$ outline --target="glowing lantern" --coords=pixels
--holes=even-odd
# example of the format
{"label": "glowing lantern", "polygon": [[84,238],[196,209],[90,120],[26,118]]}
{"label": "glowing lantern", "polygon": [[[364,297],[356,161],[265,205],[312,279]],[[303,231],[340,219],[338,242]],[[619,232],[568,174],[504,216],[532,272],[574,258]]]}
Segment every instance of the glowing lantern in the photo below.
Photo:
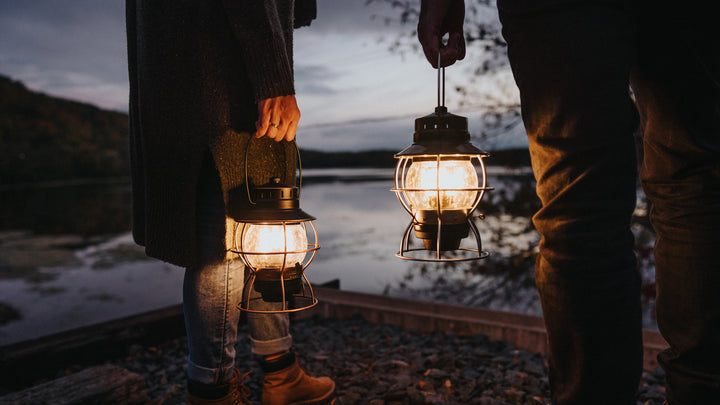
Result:
{"label": "glowing lantern", "polygon": [[[234,252],[238,254],[250,272],[239,308],[245,312],[268,313],[295,312],[312,307],[318,302],[304,271],[313,259],[319,247],[317,231],[312,221],[316,219],[299,208],[300,187],[280,183],[280,178],[273,178],[268,184],[252,188],[247,187],[248,197],[252,207],[242,211],[241,217],[236,219],[240,224],[236,231]],[[282,310],[262,310],[258,300],[269,302],[282,302]],[[252,289],[260,293],[260,297],[250,298]]]}
{"label": "glowing lantern", "polygon": [[[471,144],[468,129],[467,118],[449,113],[441,101],[441,80],[438,72],[438,105],[434,113],[415,120],[415,131],[412,145],[395,155],[398,160],[395,172],[395,193],[405,209],[411,214],[412,219],[405,232],[397,256],[404,259],[424,261],[451,261],[474,260],[487,257],[487,252],[483,251],[479,233],[471,218],[486,190],[491,190],[486,185],[487,178],[483,158],[489,154]],[[475,238],[477,248],[460,248],[460,242],[472,231]],[[410,240],[413,229],[416,238],[423,240],[423,248],[410,248]],[[432,252],[422,256],[419,251]]]}

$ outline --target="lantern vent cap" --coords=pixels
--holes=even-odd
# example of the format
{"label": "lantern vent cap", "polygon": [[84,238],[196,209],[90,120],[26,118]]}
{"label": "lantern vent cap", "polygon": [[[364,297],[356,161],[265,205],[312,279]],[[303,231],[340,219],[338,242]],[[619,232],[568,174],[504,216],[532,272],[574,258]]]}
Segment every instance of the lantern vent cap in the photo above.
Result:
{"label": "lantern vent cap", "polygon": [[289,185],[281,182],[280,178],[275,178],[271,179],[268,183],[252,188],[251,194],[253,203],[251,208],[244,210],[237,220],[240,222],[263,223],[268,223],[282,221],[297,222],[311,221],[317,219],[301,209],[299,205],[299,188],[293,185]]}
{"label": "lantern vent cap", "polygon": [[468,130],[468,118],[447,112],[446,106],[437,106],[434,113],[415,119],[415,132],[413,138],[413,144],[395,155],[396,158],[417,155],[471,155],[490,156],[487,152],[477,147],[470,142],[470,134]]}
{"label": "lantern vent cap", "polygon": [[299,187],[282,183],[280,177],[274,177],[267,183],[260,186],[254,187],[252,193],[254,202],[284,200],[299,200]]}

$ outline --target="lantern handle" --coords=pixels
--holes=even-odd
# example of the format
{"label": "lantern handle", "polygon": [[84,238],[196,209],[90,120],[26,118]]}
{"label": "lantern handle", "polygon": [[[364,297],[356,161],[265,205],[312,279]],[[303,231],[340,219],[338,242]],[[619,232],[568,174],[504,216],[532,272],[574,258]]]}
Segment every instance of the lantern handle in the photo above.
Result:
{"label": "lantern handle", "polygon": [[[441,51],[444,46],[441,40],[438,55],[438,98],[438,107],[445,107],[445,67],[441,67]],[[442,75],[442,80],[440,79]]]}
{"label": "lantern handle", "polygon": [[[248,200],[251,205],[257,204],[253,201],[250,189],[248,173],[248,154],[251,142],[254,137],[250,137],[247,143],[245,151],[244,162],[245,183]],[[302,172],[301,157],[299,149],[296,140],[293,139],[291,142],[295,148],[297,155],[297,167],[299,172],[297,181],[298,185],[298,198],[300,198],[302,187]]]}
{"label": "lantern handle", "polygon": [[295,140],[292,141],[295,147],[297,156],[298,178],[297,183],[298,181],[298,198],[302,197],[301,196],[302,188],[302,171],[301,156],[298,145],[297,144]]}

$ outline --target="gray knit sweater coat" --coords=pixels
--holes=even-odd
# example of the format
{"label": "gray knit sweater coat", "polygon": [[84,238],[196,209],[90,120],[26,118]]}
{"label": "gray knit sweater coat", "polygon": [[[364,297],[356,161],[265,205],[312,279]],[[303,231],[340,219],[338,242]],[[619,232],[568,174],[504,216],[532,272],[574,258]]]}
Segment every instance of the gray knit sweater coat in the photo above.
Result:
{"label": "gray knit sweater coat", "polygon": [[[202,166],[209,158],[218,170],[228,212],[237,212],[245,201],[245,157],[247,149],[249,182],[261,185],[277,175],[289,183],[295,181],[295,147],[285,142],[278,143],[267,139],[251,139],[257,117],[257,100],[294,94],[292,40],[294,26],[308,25],[316,13],[313,0],[264,0],[126,0],[126,13],[130,91],[130,140],[133,205],[133,236],[136,242],[145,247],[147,255],[184,267],[197,266],[197,194]],[[218,239],[219,255],[224,251],[224,239]]]}

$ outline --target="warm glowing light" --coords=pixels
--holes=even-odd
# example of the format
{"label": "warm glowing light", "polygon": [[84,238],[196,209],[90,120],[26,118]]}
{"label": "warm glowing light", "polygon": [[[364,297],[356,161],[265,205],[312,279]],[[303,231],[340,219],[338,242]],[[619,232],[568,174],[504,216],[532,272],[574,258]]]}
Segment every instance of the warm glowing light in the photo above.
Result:
{"label": "warm glowing light", "polygon": [[286,255],[285,268],[292,267],[299,262],[301,266],[307,252],[285,254],[284,252],[295,252],[307,250],[307,236],[305,228],[302,224],[270,225],[264,225],[248,224],[243,236],[242,245],[242,251],[256,253],[268,253],[259,255],[251,254],[246,254],[245,257],[251,267],[258,269],[272,268],[281,269],[283,265],[283,260]]}
{"label": "warm glowing light", "polygon": [[[440,208],[444,210],[471,209],[477,194],[477,190],[462,191],[454,189],[478,188],[478,178],[476,170],[470,160],[443,160],[439,161],[431,160],[427,161],[413,161],[408,170],[406,181],[406,188],[410,189],[433,190],[431,191],[406,191],[407,197],[414,210],[438,210],[438,193],[440,198]],[[437,192],[438,189],[452,191],[443,191]]]}

